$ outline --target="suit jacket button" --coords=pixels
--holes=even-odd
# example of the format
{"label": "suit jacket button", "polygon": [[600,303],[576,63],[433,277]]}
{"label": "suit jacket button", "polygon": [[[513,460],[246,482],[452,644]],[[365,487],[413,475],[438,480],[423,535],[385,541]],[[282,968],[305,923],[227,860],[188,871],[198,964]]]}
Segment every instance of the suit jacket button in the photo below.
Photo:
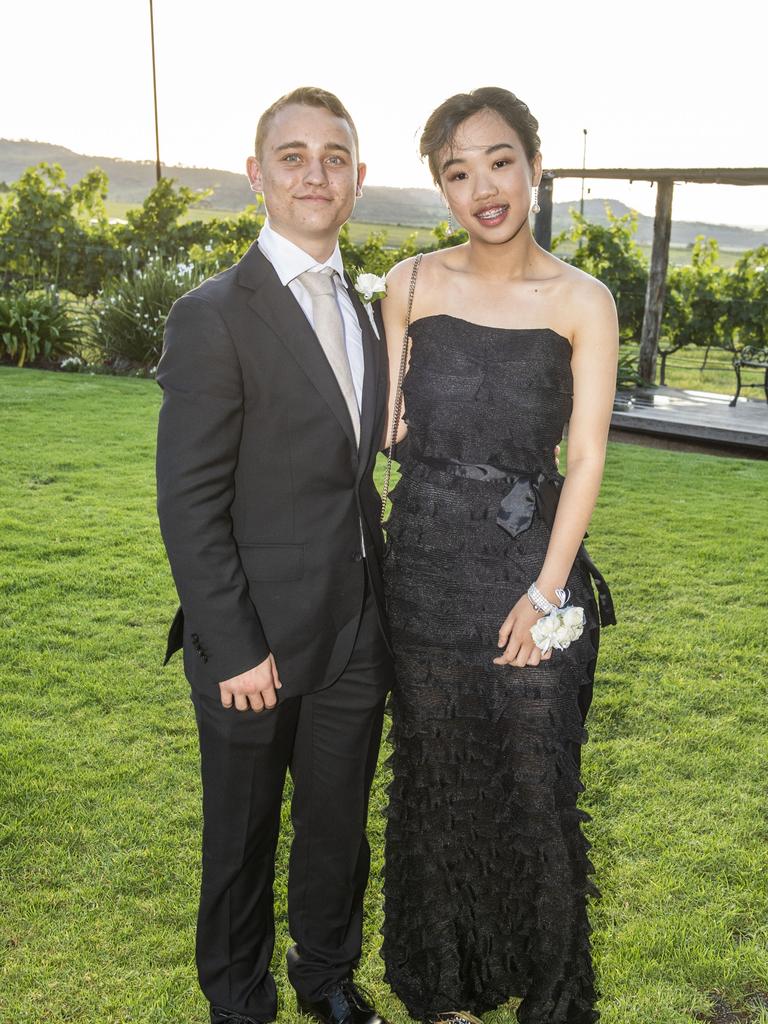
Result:
{"label": "suit jacket button", "polygon": [[355,562],[359,562],[362,560],[363,556],[361,552],[359,551],[355,551],[352,556],[352,560]]}
{"label": "suit jacket button", "polygon": [[199,635],[196,633],[192,633],[191,635],[191,639],[196,643],[197,643],[199,639]]}

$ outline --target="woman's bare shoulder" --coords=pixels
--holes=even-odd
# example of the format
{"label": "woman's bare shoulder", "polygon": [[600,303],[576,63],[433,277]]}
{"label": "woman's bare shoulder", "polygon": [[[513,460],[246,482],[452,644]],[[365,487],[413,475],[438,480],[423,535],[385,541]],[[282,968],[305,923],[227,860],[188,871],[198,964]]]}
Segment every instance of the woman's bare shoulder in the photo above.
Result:
{"label": "woman's bare shoulder", "polygon": [[573,341],[586,325],[602,322],[609,324],[616,321],[616,308],[612,293],[602,282],[592,275],[568,263],[551,253],[545,253],[546,275],[555,285],[550,294],[558,309],[568,322],[568,335]]}
{"label": "woman's bare shoulder", "polygon": [[609,308],[614,306],[613,296],[609,289],[598,279],[585,271],[562,260],[552,254],[548,254],[556,266],[563,290],[574,303],[593,307]]}
{"label": "woman's bare shoulder", "polygon": [[[447,275],[451,274],[452,264],[458,255],[453,249],[445,249],[421,254],[417,275],[414,299],[414,316],[425,303],[429,306],[429,298],[435,291],[444,288]],[[394,266],[387,275],[387,298],[391,300],[391,305],[405,309],[417,256],[405,258]]]}
{"label": "woman's bare shoulder", "polygon": [[418,274],[420,280],[431,278],[444,272],[449,267],[449,261],[445,258],[449,250],[437,250],[431,252],[423,253],[408,257],[393,266],[386,276],[388,288],[391,286],[397,289],[408,286],[413,272],[415,261],[420,258]]}
{"label": "woman's bare shoulder", "polygon": [[388,289],[393,286],[397,286],[403,281],[409,278],[412,272],[417,256],[412,256],[404,259],[394,265],[386,274],[386,278]]}

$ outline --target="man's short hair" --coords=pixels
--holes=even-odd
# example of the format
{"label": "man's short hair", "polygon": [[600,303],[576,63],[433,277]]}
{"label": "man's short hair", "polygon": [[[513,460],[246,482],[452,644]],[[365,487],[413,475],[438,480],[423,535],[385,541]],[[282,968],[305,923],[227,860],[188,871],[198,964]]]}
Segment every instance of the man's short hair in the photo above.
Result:
{"label": "man's short hair", "polygon": [[270,125],[276,114],[285,107],[293,104],[324,108],[336,116],[346,121],[352,133],[356,153],[359,157],[359,142],[356,128],[350,114],[340,100],[333,94],[318,87],[300,87],[277,99],[259,118],[255,139],[255,154],[258,160],[262,160],[264,144]]}

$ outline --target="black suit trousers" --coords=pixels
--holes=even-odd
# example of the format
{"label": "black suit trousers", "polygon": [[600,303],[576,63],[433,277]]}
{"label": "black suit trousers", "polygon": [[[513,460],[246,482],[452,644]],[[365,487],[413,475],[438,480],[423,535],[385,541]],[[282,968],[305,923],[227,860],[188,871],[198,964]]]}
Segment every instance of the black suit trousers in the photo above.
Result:
{"label": "black suit trousers", "polygon": [[201,988],[210,1002],[267,1022],[276,1018],[276,987],[269,970],[274,946],[273,881],[285,772],[290,770],[294,786],[291,813],[294,830],[288,881],[289,928],[300,954],[288,972],[294,988],[307,999],[316,1000],[329,982],[345,977],[361,956],[363,899],[369,872],[370,853],[365,833],[369,794],[380,744],[385,697],[393,681],[391,658],[381,632],[373,596],[367,591],[355,644],[344,672],[327,688],[280,702],[275,710],[258,713],[223,708],[217,691],[192,694],[199,732],[203,794],[203,869],[195,955]]}

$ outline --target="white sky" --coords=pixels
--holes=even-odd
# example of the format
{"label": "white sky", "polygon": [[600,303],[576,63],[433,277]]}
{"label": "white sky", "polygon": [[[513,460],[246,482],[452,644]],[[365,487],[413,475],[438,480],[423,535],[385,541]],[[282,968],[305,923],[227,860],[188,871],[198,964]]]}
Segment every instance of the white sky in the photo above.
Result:
{"label": "white sky", "polygon": [[[430,177],[417,156],[417,134],[431,110],[448,95],[483,85],[502,85],[521,95],[539,119],[545,167],[582,166],[583,127],[588,129],[587,166],[768,166],[766,43],[768,5],[760,0],[733,0],[716,6],[690,0],[503,2],[496,0],[389,0],[385,3],[229,0],[154,0],[162,161],[240,171],[250,150],[257,115],[277,97],[297,85],[316,84],[338,93],[357,123],[371,184],[430,187]],[[148,0],[1,0],[0,11],[3,51],[0,67],[0,136],[58,143],[83,153],[154,160]],[[768,225],[768,188],[687,185],[676,187],[673,217],[762,227]],[[652,214],[655,192],[649,184],[592,181],[592,196],[611,195]],[[555,182],[555,201],[578,197],[580,181]]]}

